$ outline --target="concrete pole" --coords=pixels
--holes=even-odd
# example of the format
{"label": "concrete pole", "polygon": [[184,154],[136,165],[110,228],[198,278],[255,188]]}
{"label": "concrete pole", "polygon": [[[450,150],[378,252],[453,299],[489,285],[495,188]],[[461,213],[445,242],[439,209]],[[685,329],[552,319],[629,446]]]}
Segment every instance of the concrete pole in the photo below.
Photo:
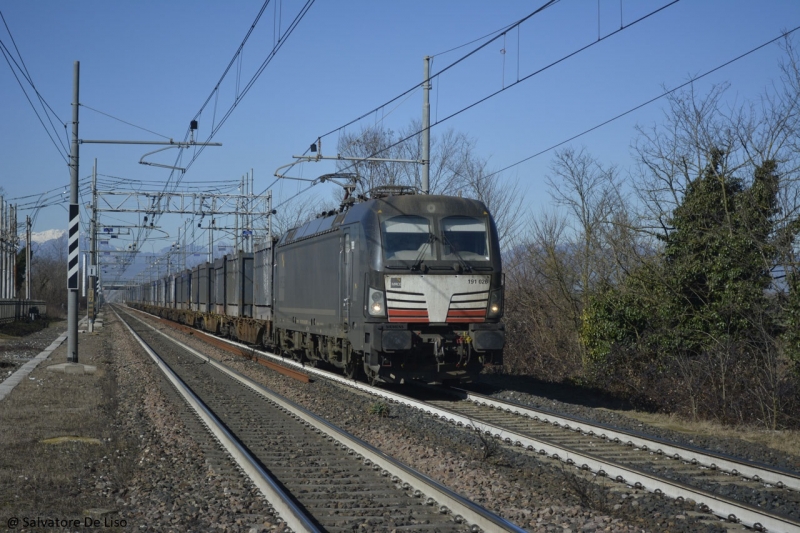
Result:
{"label": "concrete pole", "polygon": [[211,263],[213,262],[213,217],[209,225],[208,234],[209,239],[208,243],[208,262]]}
{"label": "concrete pole", "polygon": [[26,299],[31,300],[31,276],[32,272],[31,263],[31,248],[32,244],[31,240],[32,226],[30,215],[26,216],[26,271],[25,275],[26,281]]}
{"label": "concrete pole", "polygon": [[12,253],[13,243],[12,226],[11,222],[12,218],[12,205],[8,202],[5,209],[6,217],[6,222],[5,226],[6,230],[5,257],[6,267],[4,273],[5,279],[4,283],[5,289],[5,298],[9,299],[13,297],[13,293],[11,279],[12,279],[11,275],[13,271]]}
{"label": "concrete pole", "polygon": [[9,232],[7,225],[8,216],[7,209],[7,204],[4,199],[0,204],[0,298],[6,299],[8,297],[7,284],[8,256],[7,257]]}
{"label": "concrete pole", "polygon": [[186,262],[187,254],[186,247],[187,225],[189,221],[187,218],[184,223],[183,239],[181,251],[182,267],[182,271],[186,270]]}
{"label": "concrete pole", "polygon": [[11,263],[9,259],[9,253],[11,248],[10,213],[10,205],[7,201],[4,207],[3,236],[4,234],[4,239],[2,255],[3,259],[3,269],[2,273],[3,281],[3,298],[8,299],[10,298],[9,272],[11,269]]}
{"label": "concrete pole", "polygon": [[[78,205],[79,156],[78,130],[79,112],[79,88],[80,62],[75,60],[74,67],[72,123],[72,131],[70,161],[70,204]],[[67,357],[69,363],[78,363],[78,288],[68,289],[68,346]]]}
{"label": "concrete pole", "polygon": [[6,223],[5,206],[6,204],[4,198],[0,195],[0,299],[6,299],[6,271],[7,267],[6,262],[6,240],[7,236]]}
{"label": "concrete pole", "polygon": [[6,228],[6,272],[5,270],[6,280],[5,284],[6,288],[6,298],[10,299],[14,297],[14,285],[13,281],[14,265],[14,249],[13,218],[13,205],[9,203],[6,206],[7,219]]}
{"label": "concrete pole", "polygon": [[[239,214],[241,201],[241,197],[237,197],[235,201],[235,205],[236,205],[234,217],[235,218],[234,241],[234,254],[238,254],[239,246]],[[242,177],[240,184],[239,191],[242,192],[243,190],[243,186],[244,178]]]}
{"label": "concrete pole", "polygon": [[272,195],[271,190],[268,192],[267,205],[267,246],[272,249]]}
{"label": "concrete pole", "polygon": [[5,215],[5,199],[0,195],[0,299],[5,299],[6,297],[5,287],[6,275],[6,238]]}
{"label": "concrete pole", "polygon": [[11,285],[13,298],[18,298],[16,279],[17,279],[17,254],[19,245],[17,211],[18,204],[14,204],[13,209],[12,224],[13,222],[12,231],[12,245],[11,252],[12,266]]}
{"label": "concrete pole", "polygon": [[254,204],[254,169],[251,168],[250,175],[250,183],[248,201],[248,219],[249,241],[248,252],[253,253],[255,246],[254,248],[255,237],[253,229],[253,222],[254,214],[253,216]]}
{"label": "concrete pole", "polygon": [[12,220],[13,220],[13,205],[7,202],[6,209],[7,216],[6,229],[6,268],[5,273],[6,279],[5,283],[6,289],[6,298],[10,299],[14,297],[13,285],[14,257],[13,251],[14,247],[14,240]]}
{"label": "concrete pole", "polygon": [[89,283],[87,305],[87,310],[89,322],[88,328],[89,332],[93,332],[96,312],[96,303],[97,269],[97,167],[97,160],[95,157],[92,174],[92,217],[90,227],[90,264],[91,266],[90,271],[93,275],[89,276]]}
{"label": "concrete pole", "polygon": [[2,283],[3,289],[3,298],[8,299],[10,294],[9,285],[9,271],[11,267],[9,259],[9,251],[11,247],[10,216],[10,204],[5,202],[3,210],[4,215],[3,222],[3,249],[2,253],[3,259],[3,279]]}
{"label": "concrete pole", "polygon": [[430,56],[425,56],[424,61],[423,101],[422,132],[422,178],[422,190],[423,194],[429,194],[430,151],[430,113],[429,94],[431,86],[430,79]]}

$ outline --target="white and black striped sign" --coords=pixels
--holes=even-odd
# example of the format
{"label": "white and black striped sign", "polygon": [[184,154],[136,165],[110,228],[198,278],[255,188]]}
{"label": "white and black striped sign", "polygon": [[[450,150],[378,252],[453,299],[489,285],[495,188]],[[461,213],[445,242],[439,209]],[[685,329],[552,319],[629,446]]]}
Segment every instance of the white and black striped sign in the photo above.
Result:
{"label": "white and black striped sign", "polygon": [[70,204],[69,211],[69,235],[68,242],[69,246],[68,259],[68,290],[77,290],[79,287],[78,275],[79,267],[79,204]]}

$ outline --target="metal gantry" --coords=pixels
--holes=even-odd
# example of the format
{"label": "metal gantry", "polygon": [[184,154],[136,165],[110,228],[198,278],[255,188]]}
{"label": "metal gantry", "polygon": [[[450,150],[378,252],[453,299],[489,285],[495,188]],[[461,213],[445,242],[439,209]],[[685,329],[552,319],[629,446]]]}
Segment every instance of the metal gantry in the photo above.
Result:
{"label": "metal gantry", "polygon": [[[211,217],[211,222],[205,228],[201,224],[197,226],[209,232],[208,261],[213,260],[214,231],[234,230],[236,239],[234,247],[246,252],[253,251],[254,231],[254,219],[267,216],[267,227],[271,228],[272,201],[271,190],[260,196],[253,194],[253,174],[252,169],[247,180],[242,182],[243,194],[228,194],[209,192],[123,191],[98,191],[93,185],[93,233],[97,235],[108,234],[110,228],[115,235],[120,228],[164,231],[154,225],[157,217],[166,214],[183,214],[203,217],[207,216]],[[98,224],[96,217],[103,212],[144,214],[143,223],[125,226],[110,226]],[[185,255],[188,250],[186,241],[188,233],[185,221],[177,241],[173,244],[167,255],[177,253],[182,260],[179,264],[186,268]],[[114,254],[124,254],[131,258],[142,249],[133,242],[127,250],[102,251],[103,255]],[[217,225],[215,217],[225,216],[234,215],[236,221],[233,228]],[[121,283],[114,279],[112,283],[117,288]],[[92,247],[95,255],[99,255],[96,245]],[[98,264],[98,276],[100,271],[99,261],[95,259],[93,264]],[[172,264],[167,273],[175,268]]]}

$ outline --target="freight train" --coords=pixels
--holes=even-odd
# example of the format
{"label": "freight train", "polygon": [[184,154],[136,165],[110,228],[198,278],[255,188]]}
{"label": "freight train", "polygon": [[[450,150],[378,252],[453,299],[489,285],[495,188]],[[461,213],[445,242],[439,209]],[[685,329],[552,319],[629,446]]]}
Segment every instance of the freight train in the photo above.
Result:
{"label": "freight train", "polygon": [[206,331],[256,345],[312,366],[323,362],[343,370],[346,376],[399,384],[414,379],[432,383],[472,381],[485,365],[502,365],[505,331],[502,323],[504,282],[497,232],[494,220],[482,202],[458,197],[396,193],[389,191],[327,213],[282,235],[254,253],[237,252],[156,281],[127,289],[127,305]]}

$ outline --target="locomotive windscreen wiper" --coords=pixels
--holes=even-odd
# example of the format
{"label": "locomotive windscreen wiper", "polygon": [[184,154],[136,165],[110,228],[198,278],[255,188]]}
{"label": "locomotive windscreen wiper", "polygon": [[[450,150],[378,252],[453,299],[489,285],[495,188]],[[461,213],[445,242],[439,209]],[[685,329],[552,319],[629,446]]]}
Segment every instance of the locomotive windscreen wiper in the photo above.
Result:
{"label": "locomotive windscreen wiper", "polygon": [[447,233],[446,230],[443,234],[443,241],[450,249],[457,259],[462,268],[466,271],[471,271],[472,267],[461,255],[456,248],[450,241],[447,237]]}
{"label": "locomotive windscreen wiper", "polygon": [[411,267],[411,270],[414,271],[419,270],[423,261],[424,261],[424,256],[426,251],[426,247],[432,247],[432,243],[437,239],[436,235],[428,231],[428,237],[427,241],[422,244],[418,255]]}

